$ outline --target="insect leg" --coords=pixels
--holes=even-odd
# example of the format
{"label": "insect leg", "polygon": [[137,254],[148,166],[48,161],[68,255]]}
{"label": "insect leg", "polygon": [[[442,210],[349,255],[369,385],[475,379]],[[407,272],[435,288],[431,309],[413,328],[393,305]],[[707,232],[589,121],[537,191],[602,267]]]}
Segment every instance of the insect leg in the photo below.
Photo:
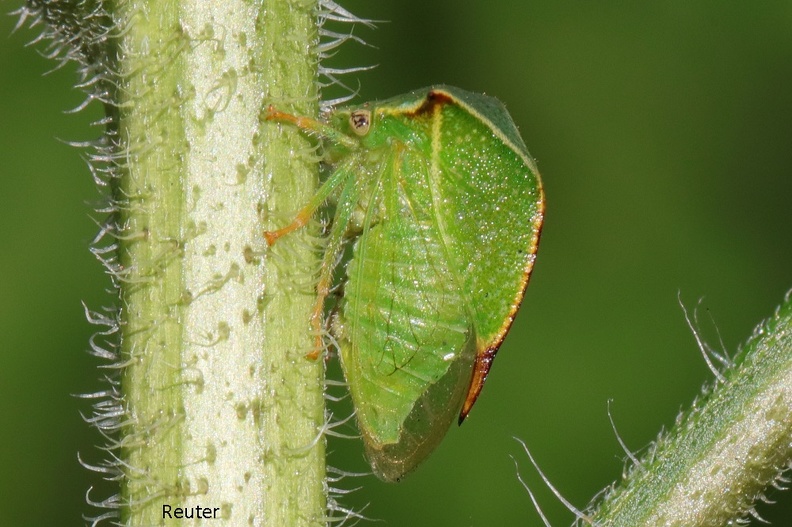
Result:
{"label": "insect leg", "polygon": [[324,138],[332,142],[353,148],[357,145],[356,141],[333,127],[318,120],[308,117],[302,116],[298,116],[277,110],[273,105],[269,105],[267,111],[266,120],[285,121],[291,123],[310,134]]}
{"label": "insect leg", "polygon": [[288,225],[280,229],[272,231],[264,231],[263,235],[266,240],[268,245],[271,246],[281,237],[286,235],[306,225],[319,207],[326,201],[329,196],[350,174],[347,170],[341,167],[332,174],[321,186],[311,199],[298,213],[292,222]]}
{"label": "insect leg", "polygon": [[343,241],[359,198],[359,184],[353,174],[342,167],[330,177],[339,181],[347,180],[339,199],[320,269],[320,274],[316,289],[317,297],[311,316],[311,324],[316,338],[314,350],[306,356],[311,359],[317,359],[322,349],[322,342],[321,329],[325,300],[330,291],[335,264],[343,247]]}

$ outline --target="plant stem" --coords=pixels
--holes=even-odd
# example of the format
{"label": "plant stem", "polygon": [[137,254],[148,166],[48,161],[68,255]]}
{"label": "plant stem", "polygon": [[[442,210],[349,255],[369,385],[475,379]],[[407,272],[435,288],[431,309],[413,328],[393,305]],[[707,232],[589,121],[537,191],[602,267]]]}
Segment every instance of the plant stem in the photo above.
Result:
{"label": "plant stem", "polygon": [[309,143],[297,130],[280,127],[261,118],[269,103],[306,115],[317,114],[317,8],[314,0],[267,0],[263,3],[131,0],[118,3],[120,90],[119,140],[124,157],[117,197],[122,209],[120,256],[125,272],[121,280],[124,370],[122,376],[126,414],[122,446],[125,475],[122,519],[126,525],[173,525],[173,519],[163,517],[163,506],[219,508],[217,515],[231,525],[283,526],[325,525],[322,363],[305,358],[312,345],[308,321],[314,298],[313,278],[317,260],[310,228],[285,238],[268,251],[261,233],[269,220],[283,220],[311,197],[317,182],[317,164]]}
{"label": "plant stem", "polygon": [[792,298],[788,298],[772,318],[759,327],[735,361],[735,365],[726,371],[717,385],[697,401],[689,412],[679,418],[674,428],[657,442],[640,465],[633,466],[622,484],[608,494],[593,516],[594,526],[679,526],[712,527],[728,525],[751,512],[754,504],[767,486],[775,482],[792,458],[792,314]]}

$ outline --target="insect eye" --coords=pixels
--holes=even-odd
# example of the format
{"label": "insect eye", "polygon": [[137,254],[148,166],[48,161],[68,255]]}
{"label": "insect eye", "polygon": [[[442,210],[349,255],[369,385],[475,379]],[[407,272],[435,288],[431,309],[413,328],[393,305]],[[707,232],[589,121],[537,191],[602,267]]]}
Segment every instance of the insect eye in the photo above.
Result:
{"label": "insect eye", "polygon": [[360,136],[365,136],[369,131],[371,123],[371,112],[368,110],[357,110],[352,112],[351,113],[349,119],[350,126],[355,133]]}

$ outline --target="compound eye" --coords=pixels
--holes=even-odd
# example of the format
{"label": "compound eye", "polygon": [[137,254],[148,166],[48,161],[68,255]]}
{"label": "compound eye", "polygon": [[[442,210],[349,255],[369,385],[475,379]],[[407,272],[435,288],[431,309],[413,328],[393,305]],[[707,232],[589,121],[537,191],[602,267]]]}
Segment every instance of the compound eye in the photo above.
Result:
{"label": "compound eye", "polygon": [[371,112],[368,110],[357,110],[350,113],[349,121],[351,129],[359,136],[365,136],[369,131],[371,124]]}

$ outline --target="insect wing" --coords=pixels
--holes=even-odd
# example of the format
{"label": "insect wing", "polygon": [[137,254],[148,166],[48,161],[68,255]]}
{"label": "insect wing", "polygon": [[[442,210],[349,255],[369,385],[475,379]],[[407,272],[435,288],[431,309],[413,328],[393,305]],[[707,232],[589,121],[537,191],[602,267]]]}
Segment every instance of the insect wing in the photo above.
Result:
{"label": "insect wing", "polygon": [[355,406],[360,430],[365,442],[367,454],[376,474],[384,480],[397,480],[420,463],[440,442],[457,414],[468,387],[475,354],[475,347],[469,311],[465,304],[460,284],[447,259],[430,194],[429,165],[424,155],[406,146],[394,149],[381,174],[372,199],[368,201],[367,226],[357,241],[349,265],[343,308],[342,361]]}

